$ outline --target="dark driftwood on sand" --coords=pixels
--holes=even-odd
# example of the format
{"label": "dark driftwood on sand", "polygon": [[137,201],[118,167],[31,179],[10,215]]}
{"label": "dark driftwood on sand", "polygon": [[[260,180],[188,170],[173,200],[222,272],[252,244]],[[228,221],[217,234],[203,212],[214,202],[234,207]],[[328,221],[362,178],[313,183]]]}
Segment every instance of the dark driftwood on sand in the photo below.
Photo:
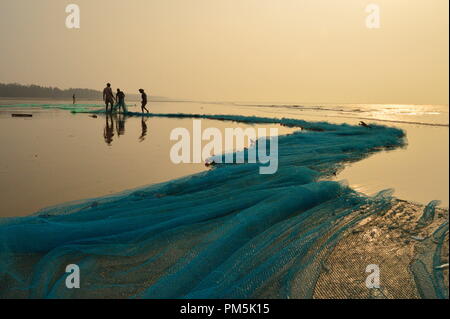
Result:
{"label": "dark driftwood on sand", "polygon": [[31,114],[12,114],[12,117],[33,117],[33,115]]}

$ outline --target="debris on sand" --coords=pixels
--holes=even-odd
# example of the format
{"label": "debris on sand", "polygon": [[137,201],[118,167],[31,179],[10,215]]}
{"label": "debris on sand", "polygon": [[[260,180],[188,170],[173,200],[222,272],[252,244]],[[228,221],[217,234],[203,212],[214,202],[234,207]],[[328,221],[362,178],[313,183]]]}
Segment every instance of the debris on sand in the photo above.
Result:
{"label": "debris on sand", "polygon": [[25,117],[30,118],[28,117],[33,117],[33,115],[31,114],[12,114],[12,117]]}

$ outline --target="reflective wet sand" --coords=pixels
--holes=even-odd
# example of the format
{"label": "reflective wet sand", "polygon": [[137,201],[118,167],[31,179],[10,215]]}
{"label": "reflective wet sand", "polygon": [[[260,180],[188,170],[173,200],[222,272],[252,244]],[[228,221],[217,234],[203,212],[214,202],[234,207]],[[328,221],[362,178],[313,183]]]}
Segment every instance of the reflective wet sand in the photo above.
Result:
{"label": "reflective wet sand", "polygon": [[[386,189],[394,189],[396,198],[427,205],[431,200],[441,200],[441,207],[449,207],[449,143],[448,106],[440,106],[408,105],[403,106],[387,105],[349,105],[345,106],[333,105],[318,107],[312,105],[301,107],[273,107],[247,106],[255,103],[242,103],[238,106],[209,105],[205,103],[190,103],[193,112],[234,114],[253,115],[271,117],[284,117],[300,119],[308,121],[327,121],[333,123],[345,123],[356,125],[362,120],[368,123],[373,123],[401,128],[406,132],[408,144],[405,148],[377,153],[361,161],[347,165],[345,169],[337,175],[336,180],[346,180],[352,188],[369,195],[373,194]],[[171,106],[161,103],[165,110],[176,111],[175,106]]]}
{"label": "reflective wet sand", "polygon": [[[42,208],[70,201],[107,195],[196,173],[208,169],[202,164],[189,164],[175,165],[170,161],[169,152],[174,143],[169,140],[171,130],[178,127],[185,127],[192,131],[192,119],[148,118],[150,119],[99,116],[94,118],[87,114],[71,114],[68,110],[19,108],[0,108],[0,143],[2,150],[0,161],[0,187],[1,199],[0,216],[22,216],[31,214]],[[398,123],[377,122],[386,125],[399,127],[407,131],[408,147],[376,154],[359,162],[349,165],[337,176],[336,180],[346,180],[355,189],[367,194],[373,194],[383,189],[394,188],[396,196],[401,199],[425,204],[432,200],[442,200],[442,207],[448,207],[449,173],[448,127]],[[360,121],[357,113],[336,111],[332,109],[317,110],[313,108],[257,107],[246,104],[233,104],[152,102],[150,106],[151,111],[157,113],[235,114],[274,117],[287,117],[315,121],[356,124]],[[372,106],[371,110],[360,117],[366,117],[371,114],[376,118],[402,121],[423,119],[430,122],[436,118],[431,111],[414,117],[414,106],[404,107],[402,112],[391,112],[387,106]],[[208,120],[202,120],[203,127],[217,127],[223,131],[228,127],[250,127],[250,125]],[[11,118],[12,113],[34,114],[32,118]],[[279,134],[286,134],[295,130],[279,127]],[[16,104],[20,101],[1,101],[1,105]],[[416,107],[418,112],[431,108]],[[256,127],[274,127],[271,125],[257,125]],[[130,110],[137,110],[131,101]],[[437,122],[442,123],[442,115]],[[47,103],[59,103],[54,100]]]}
{"label": "reflective wet sand", "polygon": [[[109,116],[100,115],[94,118],[87,114],[72,114],[67,111],[59,110],[19,109],[0,109],[0,144],[2,148],[2,155],[0,159],[0,217],[26,216],[46,207],[71,201],[117,193],[142,186],[167,181],[207,170],[204,164],[173,164],[170,158],[170,150],[177,141],[170,141],[171,130],[179,127],[186,128],[192,132],[192,119],[147,118],[128,118],[121,115]],[[286,134],[296,129],[272,125],[259,125],[255,126],[239,123],[208,120],[202,120],[202,128],[217,127],[224,135],[225,128],[246,127],[265,128],[277,127],[280,134]],[[21,113],[32,114],[33,118],[12,118],[11,113]]]}

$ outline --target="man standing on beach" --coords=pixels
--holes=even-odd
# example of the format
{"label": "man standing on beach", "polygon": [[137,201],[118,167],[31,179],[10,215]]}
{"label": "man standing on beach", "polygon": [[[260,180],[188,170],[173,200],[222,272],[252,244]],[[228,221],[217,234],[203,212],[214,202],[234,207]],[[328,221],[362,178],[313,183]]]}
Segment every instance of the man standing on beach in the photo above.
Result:
{"label": "man standing on beach", "polygon": [[125,113],[126,113],[125,100],[125,96],[124,92],[122,92],[118,87],[116,97],[117,102],[117,106],[118,110],[122,109],[122,112]]}
{"label": "man standing on beach", "polygon": [[144,109],[148,114],[149,112],[150,111],[146,108],[147,102],[147,96],[143,89],[139,89],[140,94],[141,92],[142,99],[141,104],[142,102],[141,106],[141,110],[143,114],[144,113]]}
{"label": "man standing on beach", "polygon": [[106,112],[108,112],[108,106],[110,103],[112,112],[114,104],[115,101],[113,93],[111,88],[111,84],[109,83],[107,83],[107,87],[103,90],[103,99],[106,105]]}

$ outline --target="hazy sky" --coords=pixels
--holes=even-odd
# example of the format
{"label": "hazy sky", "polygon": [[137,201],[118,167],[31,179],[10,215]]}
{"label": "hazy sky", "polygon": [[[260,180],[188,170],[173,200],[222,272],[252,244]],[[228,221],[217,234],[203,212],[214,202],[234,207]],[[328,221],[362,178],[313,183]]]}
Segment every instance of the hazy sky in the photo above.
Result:
{"label": "hazy sky", "polygon": [[[387,103],[448,104],[448,24],[449,0],[148,0],[0,0],[0,82],[14,82],[58,86],[62,88],[75,87],[102,89],[107,81],[129,93],[135,93],[142,86],[154,95],[207,100],[264,101],[327,103]],[[381,9],[381,29],[368,29],[365,22],[367,15],[364,8],[371,3],[378,3]],[[71,3],[78,4],[81,10],[81,29],[67,29],[65,7]]]}

